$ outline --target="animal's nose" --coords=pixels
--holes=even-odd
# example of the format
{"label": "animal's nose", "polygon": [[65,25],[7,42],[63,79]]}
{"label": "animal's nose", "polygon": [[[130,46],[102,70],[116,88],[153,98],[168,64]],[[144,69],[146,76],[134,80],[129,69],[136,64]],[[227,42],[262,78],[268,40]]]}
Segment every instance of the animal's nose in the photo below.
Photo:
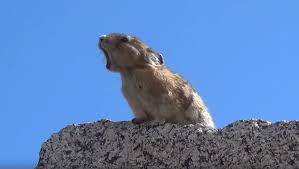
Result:
{"label": "animal's nose", "polygon": [[108,36],[104,35],[101,35],[100,38],[100,42],[101,42]]}

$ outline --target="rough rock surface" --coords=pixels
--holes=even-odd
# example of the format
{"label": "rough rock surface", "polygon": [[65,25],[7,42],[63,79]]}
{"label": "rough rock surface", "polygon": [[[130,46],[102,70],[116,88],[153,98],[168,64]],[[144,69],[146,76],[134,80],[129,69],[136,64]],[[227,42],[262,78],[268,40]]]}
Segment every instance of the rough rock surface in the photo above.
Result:
{"label": "rough rock surface", "polygon": [[57,133],[52,135],[50,139],[43,144],[40,153],[40,158],[36,169],[86,169],[149,168],[147,169],[186,168],[190,169],[197,168],[244,168],[261,168],[272,169],[279,168],[286,169],[290,168],[294,169],[299,168],[299,121],[292,121],[288,122],[284,121],[272,124],[268,122],[260,120],[241,120],[233,123],[221,129],[206,129],[199,126],[191,125],[183,126],[172,124],[162,124],[158,122],[153,122],[139,125],[135,125],[130,122],[112,122],[108,120],[102,120],[97,122],[75,125],[69,125]]}

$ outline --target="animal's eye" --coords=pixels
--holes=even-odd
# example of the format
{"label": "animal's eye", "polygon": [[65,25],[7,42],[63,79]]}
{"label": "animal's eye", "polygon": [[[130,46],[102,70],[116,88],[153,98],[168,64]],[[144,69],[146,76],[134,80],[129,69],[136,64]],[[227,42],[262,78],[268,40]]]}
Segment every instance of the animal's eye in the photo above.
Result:
{"label": "animal's eye", "polygon": [[128,42],[129,41],[128,37],[123,37],[119,40],[122,42]]}

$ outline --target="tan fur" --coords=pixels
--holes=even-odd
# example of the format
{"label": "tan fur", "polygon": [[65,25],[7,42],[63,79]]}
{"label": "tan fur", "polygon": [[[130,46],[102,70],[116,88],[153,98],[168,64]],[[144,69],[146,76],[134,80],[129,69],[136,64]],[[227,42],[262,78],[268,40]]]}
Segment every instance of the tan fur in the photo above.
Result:
{"label": "tan fur", "polygon": [[104,52],[107,60],[107,68],[112,71],[120,72],[122,81],[122,92],[133,110],[135,117],[133,120],[134,123],[141,123],[146,121],[155,120],[163,121],[172,123],[187,124],[194,124],[198,123],[207,127],[214,127],[214,124],[203,101],[189,83],[180,76],[172,72],[163,65],[163,59],[161,55],[155,52],[137,38],[123,34],[111,34],[106,36],[102,36],[100,41],[99,46]]}

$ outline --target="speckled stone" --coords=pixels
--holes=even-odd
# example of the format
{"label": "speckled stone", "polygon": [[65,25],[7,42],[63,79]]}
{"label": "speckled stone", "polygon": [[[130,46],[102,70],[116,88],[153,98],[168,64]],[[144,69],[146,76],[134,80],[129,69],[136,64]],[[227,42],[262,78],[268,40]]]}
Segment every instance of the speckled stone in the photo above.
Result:
{"label": "speckled stone", "polygon": [[74,125],[69,125],[57,133],[53,134],[50,139],[43,143],[40,152],[40,158],[36,169],[124,169],[128,168],[157,169],[180,169],[184,168],[189,169],[197,168],[204,169],[236,169],[240,168],[245,169],[250,168],[277,169],[275,168],[288,169],[299,169],[299,121],[279,122],[272,124],[269,122],[261,120],[241,120],[233,123],[221,129],[209,129],[194,125],[187,125],[183,126],[174,124],[164,124],[157,122],[152,122],[139,125],[132,124],[131,122],[112,122],[108,120],[102,120],[97,122]]}

